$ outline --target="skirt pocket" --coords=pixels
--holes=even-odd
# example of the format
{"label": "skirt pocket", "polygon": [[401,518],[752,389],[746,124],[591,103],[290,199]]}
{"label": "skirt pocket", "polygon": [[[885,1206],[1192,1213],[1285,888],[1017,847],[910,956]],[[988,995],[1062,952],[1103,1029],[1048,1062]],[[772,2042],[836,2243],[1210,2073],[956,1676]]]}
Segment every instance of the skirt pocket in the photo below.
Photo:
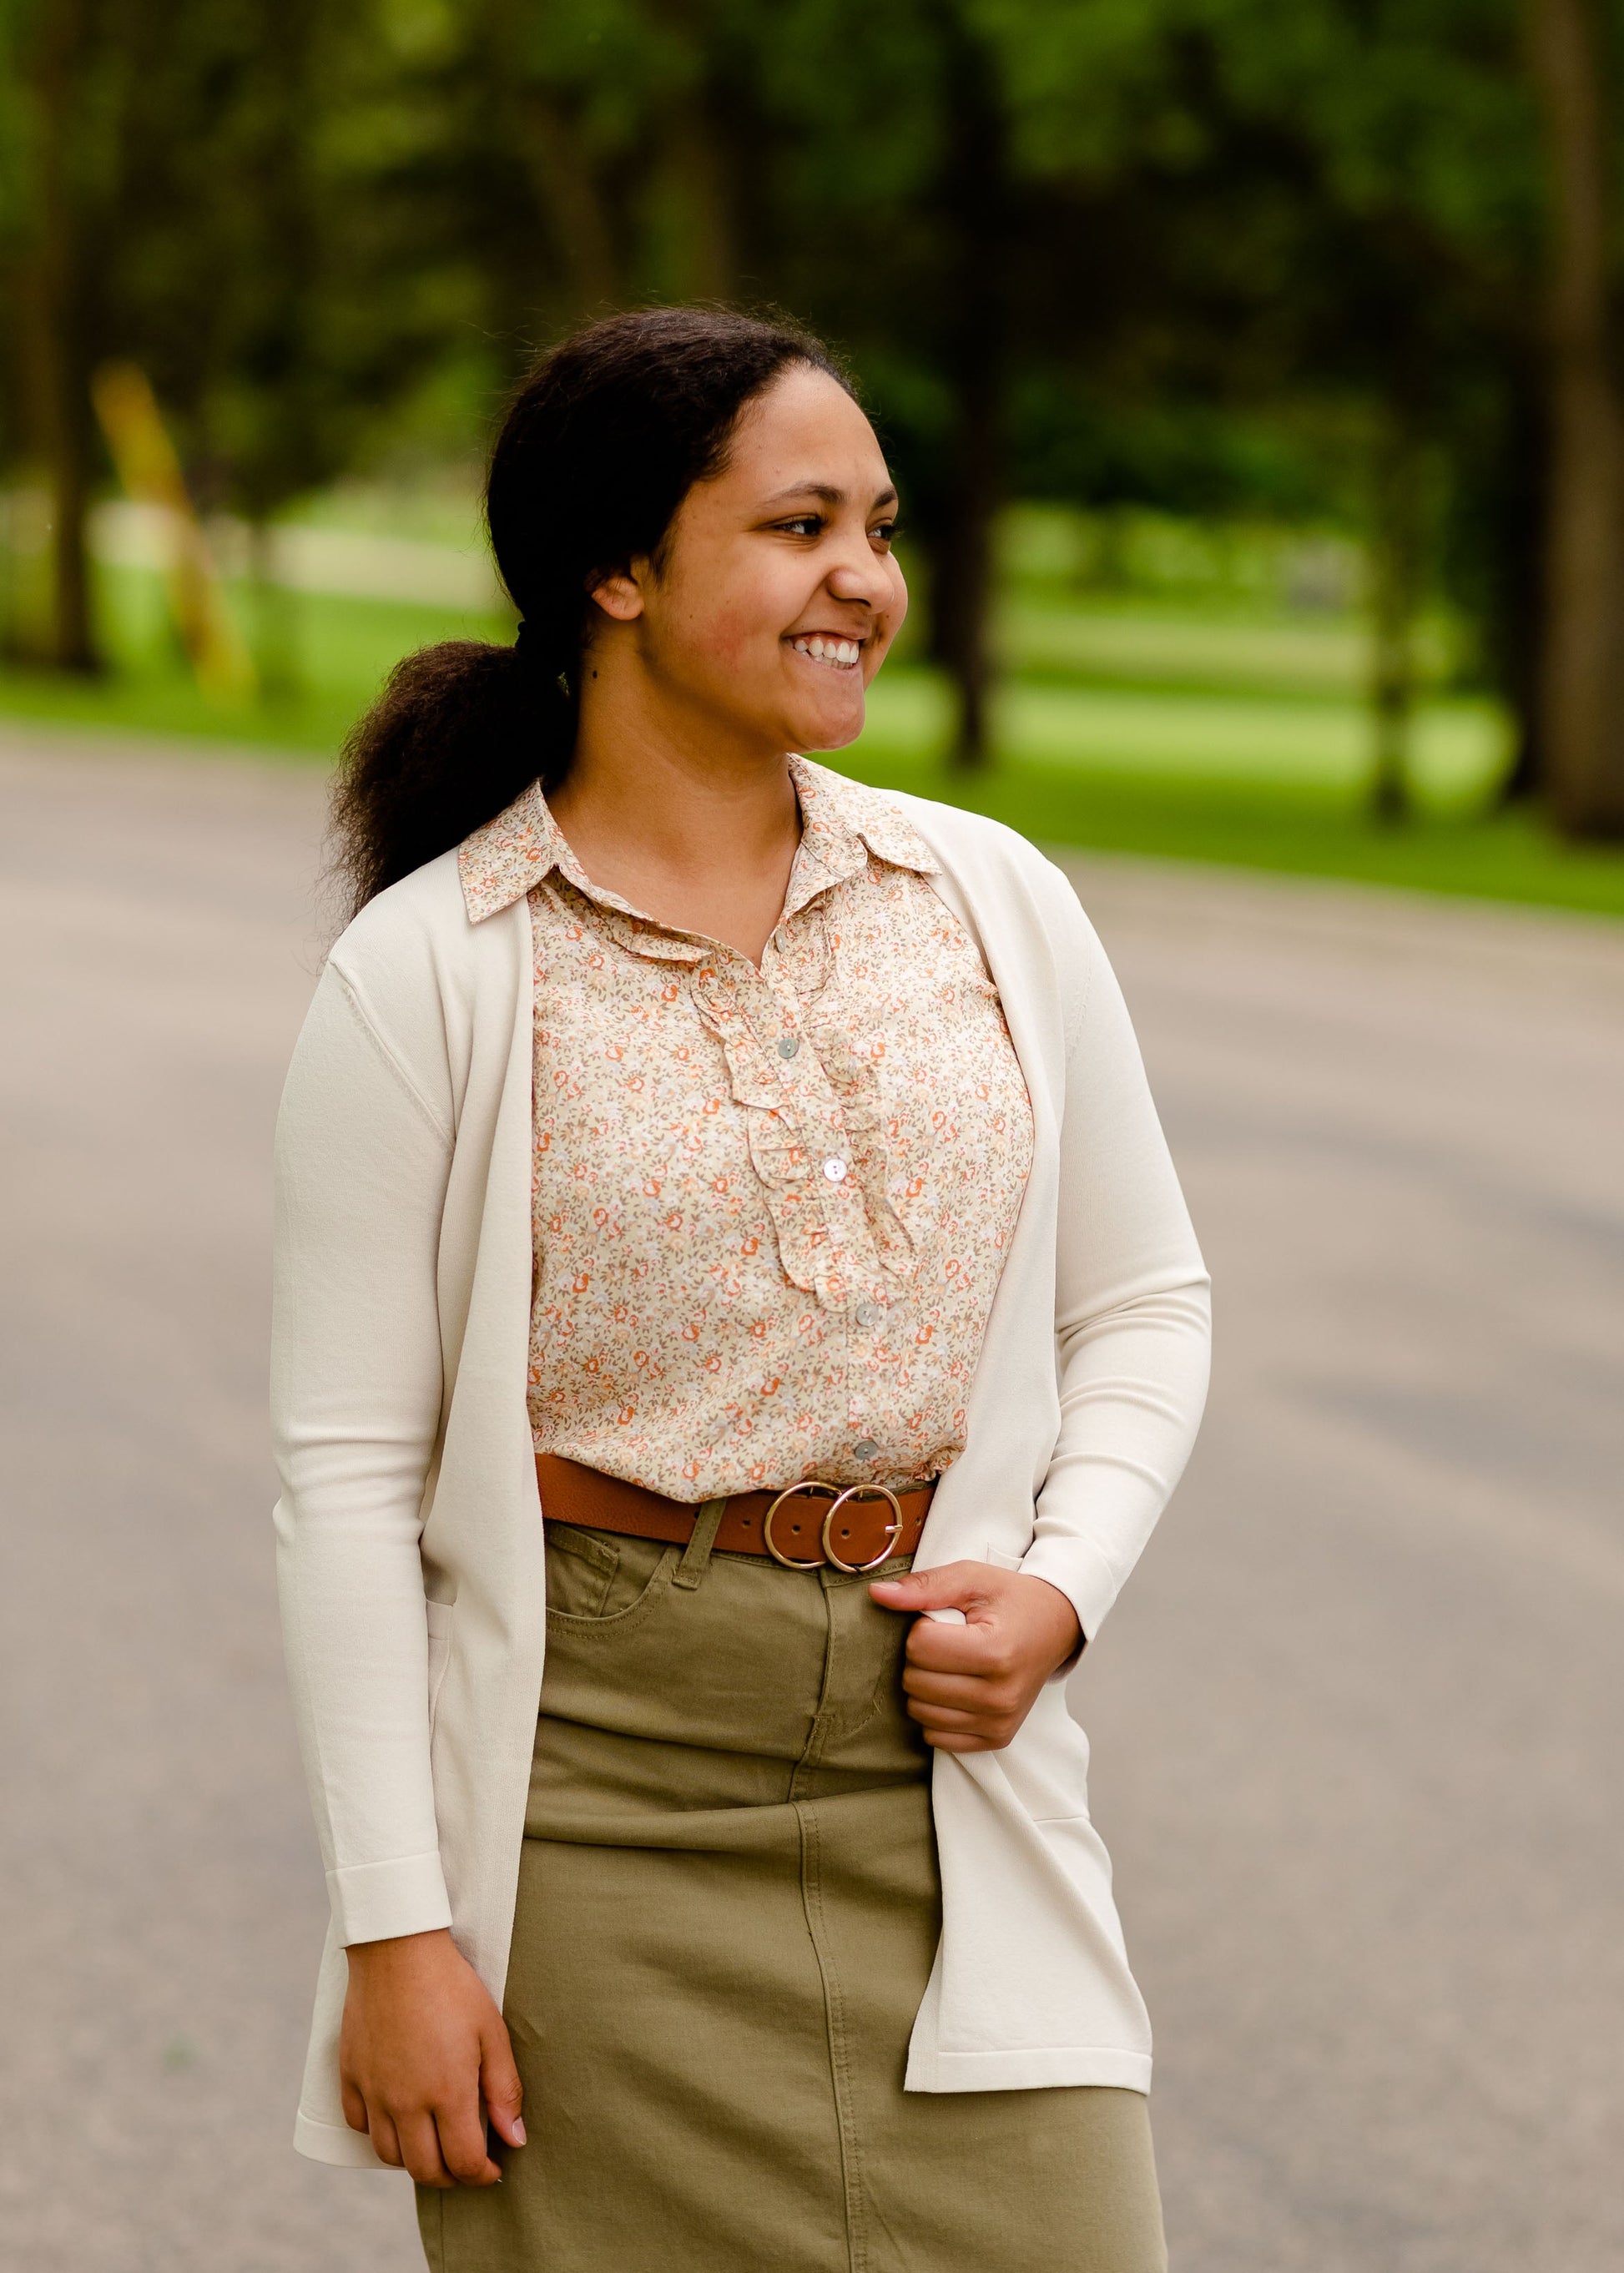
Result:
{"label": "skirt pocket", "polygon": [[578,1631],[588,1626],[613,1626],[651,1609],[665,1591],[680,1551],[659,1542],[595,1532],[551,1520],[545,1526],[547,1617],[551,1627]]}

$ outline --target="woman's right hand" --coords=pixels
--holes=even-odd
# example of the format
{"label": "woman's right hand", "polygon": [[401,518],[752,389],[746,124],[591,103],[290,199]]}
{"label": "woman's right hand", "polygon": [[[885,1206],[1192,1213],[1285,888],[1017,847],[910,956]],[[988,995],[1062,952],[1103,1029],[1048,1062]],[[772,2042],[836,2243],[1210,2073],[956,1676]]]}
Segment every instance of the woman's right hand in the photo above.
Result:
{"label": "woman's right hand", "polygon": [[352,1946],[348,1950],[349,1985],[341,2032],[340,2068],[344,2117],[351,2128],[368,2134],[379,2157],[429,2187],[486,2186],[500,2180],[501,2170],[487,2151],[485,2120],[511,2148],[524,2145],[521,2084],[505,2023],[492,1999],[446,1930]]}

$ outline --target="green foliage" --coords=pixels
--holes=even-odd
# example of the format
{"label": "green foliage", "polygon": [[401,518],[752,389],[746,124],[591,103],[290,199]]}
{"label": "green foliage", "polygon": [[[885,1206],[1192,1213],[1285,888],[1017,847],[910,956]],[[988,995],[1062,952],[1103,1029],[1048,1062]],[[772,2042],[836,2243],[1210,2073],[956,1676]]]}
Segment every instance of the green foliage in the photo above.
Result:
{"label": "green foliage", "polygon": [[[41,307],[42,244],[57,224],[72,255],[55,359],[78,388],[102,356],[133,356],[154,379],[200,498],[261,522],[386,454],[427,461],[440,435],[473,456],[508,379],[536,345],[608,307],[687,296],[784,304],[847,350],[902,478],[930,652],[958,683],[964,756],[979,753],[997,664],[1072,652],[1070,629],[1022,650],[992,605],[999,513],[1012,496],[1094,514],[1097,588],[1135,514],[1357,535],[1413,594],[1423,626],[1393,632],[1396,699],[1427,694],[1434,665],[1425,622],[1446,603],[1466,629],[1453,668],[1530,725],[1538,671],[1545,190],[1518,0],[0,0],[0,268],[24,311]],[[6,371],[4,449],[12,461],[48,447],[24,351]],[[1395,513],[1393,465],[1416,467],[1425,500]],[[44,217],[53,116],[60,128],[58,221]],[[60,49],[67,99],[52,112],[47,79]]]}

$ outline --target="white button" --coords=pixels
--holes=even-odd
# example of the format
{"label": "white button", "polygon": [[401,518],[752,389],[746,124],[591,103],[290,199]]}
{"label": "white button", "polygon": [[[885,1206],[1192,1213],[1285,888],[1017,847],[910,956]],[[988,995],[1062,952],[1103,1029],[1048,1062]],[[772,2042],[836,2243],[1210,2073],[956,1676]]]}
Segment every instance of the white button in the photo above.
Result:
{"label": "white button", "polygon": [[877,1456],[880,1450],[878,1444],[871,1438],[865,1437],[855,1444],[853,1448],[853,1456],[860,1459],[869,1459]]}
{"label": "white button", "polygon": [[793,1035],[787,1035],[779,1039],[777,1045],[778,1052],[781,1058],[786,1061],[794,1057],[799,1048],[799,1039]]}
{"label": "white button", "polygon": [[832,1183],[838,1183],[846,1178],[847,1172],[846,1162],[837,1157],[831,1157],[823,1162],[823,1173],[825,1178]]}
{"label": "white button", "polygon": [[868,1302],[859,1305],[855,1313],[857,1324],[865,1328],[871,1328],[879,1324],[883,1315],[883,1306],[874,1302]]}

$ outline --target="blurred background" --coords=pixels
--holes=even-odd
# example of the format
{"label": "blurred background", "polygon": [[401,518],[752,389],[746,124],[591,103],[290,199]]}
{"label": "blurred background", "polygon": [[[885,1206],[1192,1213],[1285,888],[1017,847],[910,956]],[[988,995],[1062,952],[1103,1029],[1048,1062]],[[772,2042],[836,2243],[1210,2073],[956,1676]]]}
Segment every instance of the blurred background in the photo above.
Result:
{"label": "blurred background", "polygon": [[1624,834],[1624,386],[1613,358],[1620,226],[1614,10],[1588,0],[7,0],[0,255],[11,319],[0,409],[2,708],[11,715],[249,738],[327,754],[398,653],[443,631],[501,628],[477,529],[477,469],[497,404],[527,355],[583,317],[652,297],[775,302],[829,333],[851,358],[903,481],[918,612],[856,761],[870,776],[946,789],[1049,836],[1621,908],[1621,868],[1583,850]]}
{"label": "blurred background", "polygon": [[1,1593],[0,2264],[35,2273],[385,2273],[416,2262],[401,2189],[295,2164],[286,2147],[323,1897],[284,1702],[270,1594],[264,1386],[269,1134],[282,1071],[332,926],[314,892],[330,762],[395,659],[435,637],[512,632],[479,531],[480,460],[508,386],[538,347],[613,307],[693,297],[788,309],[845,351],[900,479],[914,613],[844,769],[982,808],[1057,851],[1121,970],[1219,1291],[1213,1416],[1173,1514],[1076,1683],[1135,1957],[1160,2026],[1156,2118],[1175,2264],[1191,2273],[1613,2273],[1623,2262],[1624,1497],[1624,11],[1615,0],[0,0],[0,1488],[9,1574]]}

